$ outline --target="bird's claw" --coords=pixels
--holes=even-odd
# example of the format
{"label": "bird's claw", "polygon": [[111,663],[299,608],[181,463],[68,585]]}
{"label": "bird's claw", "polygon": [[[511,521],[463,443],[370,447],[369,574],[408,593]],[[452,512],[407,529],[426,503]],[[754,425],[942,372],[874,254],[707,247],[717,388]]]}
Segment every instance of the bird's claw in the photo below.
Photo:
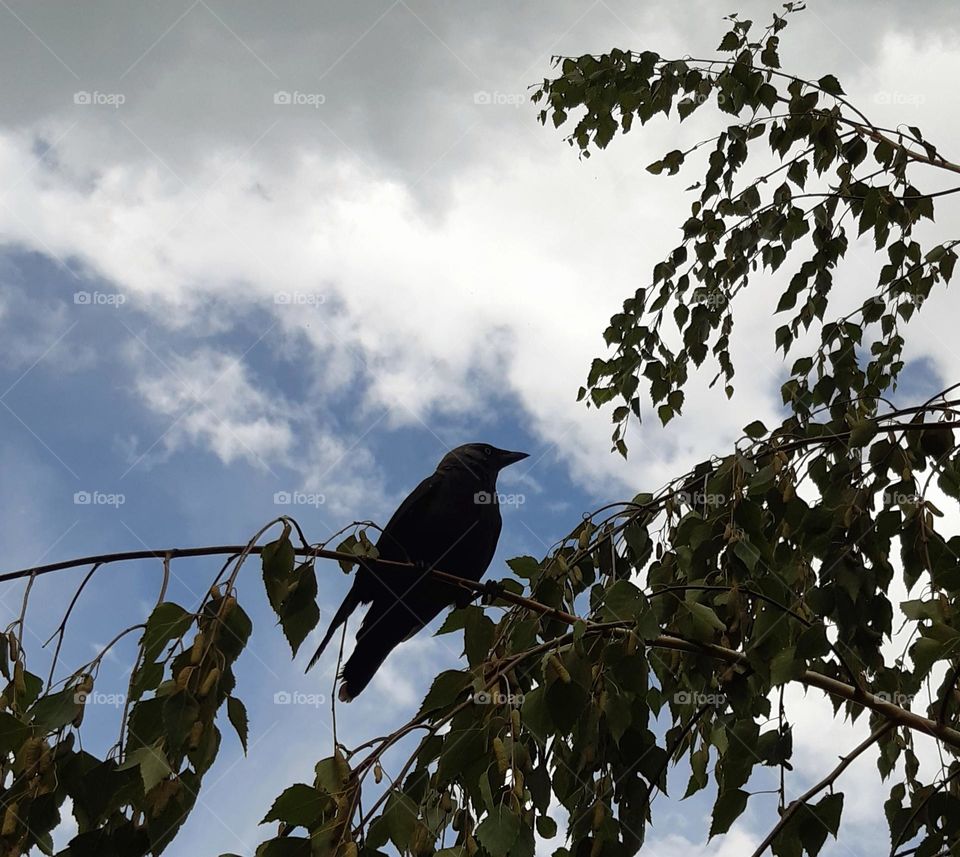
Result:
{"label": "bird's claw", "polygon": [[505,588],[501,582],[496,580],[489,580],[484,583],[482,594],[482,602],[485,604],[491,604],[505,593]]}

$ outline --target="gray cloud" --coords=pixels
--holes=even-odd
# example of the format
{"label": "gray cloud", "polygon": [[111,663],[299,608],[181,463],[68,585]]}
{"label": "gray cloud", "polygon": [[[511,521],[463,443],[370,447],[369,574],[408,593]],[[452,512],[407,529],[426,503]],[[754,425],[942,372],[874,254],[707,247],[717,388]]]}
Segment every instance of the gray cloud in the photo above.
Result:
{"label": "gray cloud", "polygon": [[[679,54],[711,51],[722,29],[720,8],[705,0],[667,8],[623,2],[461,5],[383,0],[340,4],[282,4],[278,6],[203,0],[149,6],[112,2],[90,7],[62,2],[35,4],[20,0],[0,7],[0,67],[9,83],[0,107],[0,125],[36,133],[40,128],[47,143],[61,140],[65,159],[79,171],[101,172],[115,161],[153,163],[172,181],[193,184],[198,164],[213,151],[227,151],[240,158],[281,162],[297,150],[357,160],[372,170],[434,192],[492,146],[553,146],[557,141],[534,126],[531,109],[512,104],[549,71],[550,54],[602,51],[615,46],[640,48],[670,46]],[[884,33],[906,33],[918,38],[957,32],[946,1],[916,5],[848,3],[815,6],[797,18],[784,49],[812,73],[858,74],[878,59]],[[122,106],[73,104],[76,92],[123,97]],[[742,9],[759,23],[767,21],[774,4],[747,1]],[[300,96],[301,104],[274,104],[278,91]],[[501,99],[489,105],[473,103],[478,92]]]}

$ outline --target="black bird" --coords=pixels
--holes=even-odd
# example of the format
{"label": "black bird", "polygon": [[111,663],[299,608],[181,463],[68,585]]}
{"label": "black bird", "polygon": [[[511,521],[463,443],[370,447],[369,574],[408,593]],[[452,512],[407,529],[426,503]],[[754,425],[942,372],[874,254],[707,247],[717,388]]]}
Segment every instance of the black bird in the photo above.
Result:
{"label": "black bird", "polygon": [[349,702],[365,688],[389,653],[400,643],[410,638],[449,605],[465,606],[473,596],[464,589],[433,579],[428,571],[435,568],[479,582],[493,558],[501,529],[501,516],[497,500],[496,481],[500,469],[528,457],[526,453],[506,451],[487,444],[471,443],[455,448],[444,456],[434,473],[421,482],[401,504],[383,530],[376,544],[380,559],[414,563],[415,568],[400,568],[366,560],[359,566],[352,585],[306,670],[317,662],[336,629],[345,622],[358,605],[371,603],[357,634],[355,648],[341,671],[340,701]]}

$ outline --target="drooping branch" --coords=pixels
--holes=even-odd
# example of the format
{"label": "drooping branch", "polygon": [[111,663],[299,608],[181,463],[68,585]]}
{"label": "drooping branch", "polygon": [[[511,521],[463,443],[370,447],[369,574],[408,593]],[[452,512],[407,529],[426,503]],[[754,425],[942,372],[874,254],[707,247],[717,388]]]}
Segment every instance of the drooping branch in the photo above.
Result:
{"label": "drooping branch", "polygon": [[[893,704],[869,692],[860,690],[836,679],[811,670],[805,670],[797,679],[803,684],[817,688],[832,696],[861,705],[898,724],[940,739],[952,747],[960,748],[960,732]],[[669,649],[713,657],[731,664],[749,665],[745,654],[713,644],[696,643],[671,635],[662,635],[646,644],[652,647]]]}
{"label": "drooping branch", "polygon": [[784,811],[780,819],[753,853],[751,857],[760,857],[772,843],[780,831],[784,829],[793,817],[817,794],[833,784],[852,762],[894,727],[893,721],[887,721],[879,727],[855,748],[842,758],[836,767],[821,780],[789,804]]}
{"label": "drooping branch", "polygon": [[[866,707],[879,715],[900,725],[937,738],[960,750],[960,731],[900,707],[864,690],[813,670],[806,670],[797,678],[802,684],[817,688],[834,697]],[[68,568],[138,559],[191,557],[263,552],[263,545],[228,545],[178,549],[174,548],[123,552],[74,559],[0,575],[0,582],[26,577],[33,579],[37,576]],[[592,622],[532,599],[500,588],[495,598],[571,625],[585,621],[588,633],[605,633],[629,630],[633,623],[628,621],[600,623]],[[732,665],[748,665],[746,654],[715,644],[694,642],[671,633],[644,641],[646,646],[712,657]],[[490,591],[485,584],[435,569],[426,572],[436,579],[465,589],[479,595]],[[309,547],[295,548],[297,555],[356,563],[364,561],[365,557],[343,552]],[[377,563],[402,568],[415,569],[412,563],[377,559]]]}
{"label": "drooping branch", "polygon": [[[219,545],[187,548],[148,549],[87,556],[7,573],[0,575],[0,583],[28,577],[33,578],[41,575],[72,568],[146,559],[159,559],[167,561],[179,558],[249,554],[261,554],[265,545]],[[497,597],[571,624],[578,620],[576,616],[509,592],[501,592]],[[360,563],[364,560],[363,556],[332,550],[309,547],[294,547],[294,551],[299,556]],[[484,584],[436,569],[431,569],[427,572],[436,579],[481,594],[488,590]],[[413,569],[414,565],[407,562],[383,559],[377,559],[378,564],[395,567]]]}
{"label": "drooping branch", "polygon": [[[893,839],[889,853],[889,857],[907,857],[919,849],[911,849],[897,854],[896,850],[904,839],[916,819],[932,799],[960,775],[960,768],[956,768],[953,772],[943,778],[929,790],[925,797],[916,806],[897,836]],[[946,857],[948,852],[939,852],[933,857]]]}

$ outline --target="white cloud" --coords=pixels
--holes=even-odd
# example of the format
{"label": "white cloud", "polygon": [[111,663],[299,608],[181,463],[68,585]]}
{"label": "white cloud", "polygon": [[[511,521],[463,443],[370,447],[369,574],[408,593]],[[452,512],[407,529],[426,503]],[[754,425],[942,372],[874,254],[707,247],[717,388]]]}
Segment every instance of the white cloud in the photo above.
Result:
{"label": "white cloud", "polygon": [[752,852],[760,840],[745,831],[741,825],[735,824],[725,836],[708,843],[694,842],[681,833],[671,833],[665,836],[649,836],[645,849],[657,857],[741,857]]}
{"label": "white cloud", "polygon": [[286,407],[281,399],[269,397],[249,380],[247,369],[238,356],[202,349],[187,356],[172,355],[168,360],[151,353],[140,358],[156,365],[151,369],[142,369],[135,385],[146,406],[155,413],[173,419],[158,441],[169,451],[189,441],[207,446],[227,465],[236,458],[245,458],[254,464],[269,469],[268,461],[278,456],[285,456],[291,447],[293,436]]}
{"label": "white cloud", "polygon": [[[665,207],[679,211],[669,186],[621,203],[621,216],[611,222],[599,214],[612,187],[596,188],[593,176],[553,138],[550,170],[535,170],[533,157],[520,154],[476,170],[466,168],[454,185],[450,209],[439,227],[423,216],[409,193],[388,180],[370,178],[353,168],[304,158],[287,170],[246,162],[241,177],[210,189],[199,212],[190,214],[191,194],[160,182],[157,171],[118,166],[89,193],[51,181],[41,173],[22,182],[27,222],[0,208],[0,221],[12,235],[29,244],[37,234],[61,258],[78,258],[118,285],[132,309],[143,309],[159,324],[195,330],[215,328],[242,310],[263,313],[264,329],[280,321],[263,344],[290,353],[290,337],[308,347],[300,359],[313,360],[320,389],[358,388],[359,411],[390,426],[419,425],[443,414],[498,422],[484,403],[499,392],[517,396],[544,442],[555,445],[589,485],[598,467],[625,487],[644,471],[659,479],[696,450],[704,453],[736,435],[744,420],[729,404],[718,414],[712,396],[703,407],[713,411],[713,433],[705,436],[697,429],[698,398],[691,399],[691,418],[670,434],[648,425],[637,446],[638,460],[627,465],[606,456],[607,420],[573,401],[591,357],[601,349],[600,331],[623,297],[623,285],[648,266],[647,252],[629,239],[638,230],[648,229],[653,246],[666,246]],[[248,453],[283,452],[290,440],[276,419],[238,416],[251,388],[239,367],[211,409],[225,426],[202,408],[174,431],[170,443],[204,436],[225,462]],[[157,365],[160,380],[141,380],[137,389],[150,409],[173,417],[190,401],[189,389]],[[24,141],[0,137],[0,175],[5,164],[11,179],[28,166],[31,157]],[[604,174],[627,173],[640,183],[635,155],[623,148],[606,160]],[[244,189],[256,179],[284,199],[283,209],[249,196]],[[277,295],[322,296],[323,303],[275,303]],[[587,191],[599,198],[585,210],[573,202]],[[64,219],[76,225],[68,233],[58,228]],[[183,368],[213,378],[202,366]],[[597,234],[586,242],[583,230],[588,225]]]}

